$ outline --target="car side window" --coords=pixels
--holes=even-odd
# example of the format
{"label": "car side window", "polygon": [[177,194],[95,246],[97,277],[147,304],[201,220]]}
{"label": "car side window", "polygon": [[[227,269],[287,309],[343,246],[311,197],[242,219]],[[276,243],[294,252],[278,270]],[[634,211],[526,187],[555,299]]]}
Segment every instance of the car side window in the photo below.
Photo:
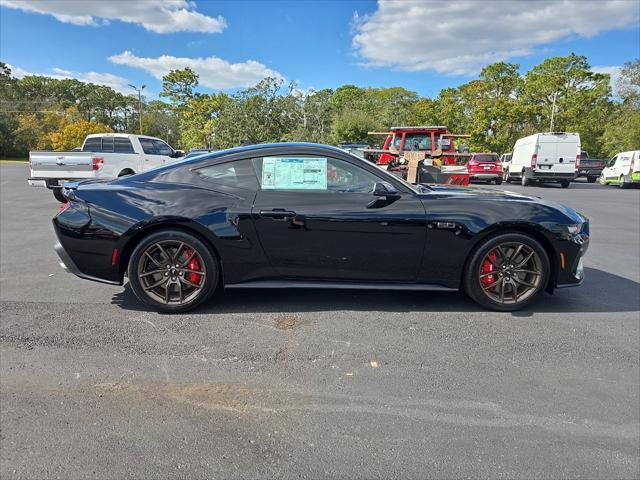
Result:
{"label": "car side window", "polygon": [[82,151],[87,152],[102,152],[102,142],[100,137],[93,137],[87,139],[84,144]]}
{"label": "car side window", "polygon": [[221,185],[227,187],[254,191],[259,189],[258,181],[253,167],[251,161],[247,159],[221,163],[208,166],[195,170],[198,175],[205,180],[213,184]]}
{"label": "car side window", "polygon": [[352,163],[329,157],[307,156],[280,156],[276,157],[265,157],[254,160],[257,175],[262,190],[293,190],[326,191],[342,193],[368,193],[373,191],[376,182],[381,180],[378,176]]}
{"label": "car side window", "polygon": [[172,148],[164,142],[159,140],[152,140],[156,154],[160,155],[169,156],[173,154],[174,153]]}
{"label": "car side window", "polygon": [[128,138],[120,137],[114,137],[114,152],[119,153],[135,153],[131,142]]}
{"label": "car side window", "polygon": [[149,155],[153,155],[157,154],[155,147],[152,140],[150,139],[144,138],[140,138],[139,140],[144,153]]}

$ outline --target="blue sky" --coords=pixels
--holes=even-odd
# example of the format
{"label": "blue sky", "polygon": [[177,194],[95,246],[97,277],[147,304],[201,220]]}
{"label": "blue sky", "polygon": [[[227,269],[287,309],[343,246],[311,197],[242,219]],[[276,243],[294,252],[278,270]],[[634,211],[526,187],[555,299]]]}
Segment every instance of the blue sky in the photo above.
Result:
{"label": "blue sky", "polygon": [[108,84],[127,93],[127,83],[146,84],[151,96],[161,91],[160,77],[170,69],[189,65],[201,74],[202,91],[232,90],[256,83],[265,74],[278,75],[306,89],[334,88],[347,83],[378,87],[401,86],[427,96],[436,96],[441,88],[463,84],[476,76],[482,66],[500,59],[521,64],[523,72],[547,57],[575,52],[586,56],[592,66],[613,74],[619,66],[640,56],[640,2],[633,0],[612,1],[558,0],[521,2],[504,0],[459,2],[365,1],[237,1],[231,2],[207,1],[189,2],[185,0],[127,1],[0,0],[0,59],[12,66],[16,75],[43,74]]}

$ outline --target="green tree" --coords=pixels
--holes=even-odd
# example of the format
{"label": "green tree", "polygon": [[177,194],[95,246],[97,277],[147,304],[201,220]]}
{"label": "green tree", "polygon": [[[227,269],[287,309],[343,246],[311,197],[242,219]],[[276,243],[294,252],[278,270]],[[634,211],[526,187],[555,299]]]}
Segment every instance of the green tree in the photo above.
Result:
{"label": "green tree", "polygon": [[199,85],[199,75],[188,67],[180,70],[171,70],[167,75],[163,76],[163,89],[159,96],[166,97],[180,108],[193,98],[195,94],[194,89]]}
{"label": "green tree", "polygon": [[616,86],[621,102],[614,105],[603,135],[603,151],[609,158],[621,151],[640,149],[640,58],[630,62],[626,62],[621,70]]}

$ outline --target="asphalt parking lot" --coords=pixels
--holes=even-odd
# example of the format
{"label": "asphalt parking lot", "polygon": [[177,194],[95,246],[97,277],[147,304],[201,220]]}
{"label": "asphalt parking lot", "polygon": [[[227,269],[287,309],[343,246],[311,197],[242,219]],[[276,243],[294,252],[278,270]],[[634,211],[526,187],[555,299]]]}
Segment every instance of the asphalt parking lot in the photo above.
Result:
{"label": "asphalt parking lot", "polygon": [[59,207],[49,191],[26,186],[26,165],[0,165],[0,478],[14,478],[498,478],[639,478],[640,432],[640,189],[624,190],[581,182],[569,188],[502,186],[566,203],[591,219],[591,246],[585,261],[586,278],[583,286],[546,295],[531,309],[509,315],[483,311],[462,294],[343,291],[234,291],[219,295],[203,309],[177,317],[142,311],[127,287],[113,287],[80,280],[60,269],[52,246],[55,241],[50,220]]}

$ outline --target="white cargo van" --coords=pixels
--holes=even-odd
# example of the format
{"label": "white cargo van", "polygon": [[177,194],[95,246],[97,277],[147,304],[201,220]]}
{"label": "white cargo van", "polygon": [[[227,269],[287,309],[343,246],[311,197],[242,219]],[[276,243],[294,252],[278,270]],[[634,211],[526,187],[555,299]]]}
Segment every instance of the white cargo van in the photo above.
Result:
{"label": "white cargo van", "polygon": [[607,184],[615,184],[622,188],[624,188],[631,184],[640,184],[640,150],[633,151],[621,152],[608,161],[600,176],[600,183],[604,185]]}
{"label": "white cargo van", "polygon": [[575,177],[579,165],[581,150],[580,137],[578,133],[552,132],[531,135],[517,140],[514,147],[512,157],[504,174],[506,181],[510,182],[518,179],[524,187],[536,181],[543,182],[560,182],[563,188],[567,188]]}

